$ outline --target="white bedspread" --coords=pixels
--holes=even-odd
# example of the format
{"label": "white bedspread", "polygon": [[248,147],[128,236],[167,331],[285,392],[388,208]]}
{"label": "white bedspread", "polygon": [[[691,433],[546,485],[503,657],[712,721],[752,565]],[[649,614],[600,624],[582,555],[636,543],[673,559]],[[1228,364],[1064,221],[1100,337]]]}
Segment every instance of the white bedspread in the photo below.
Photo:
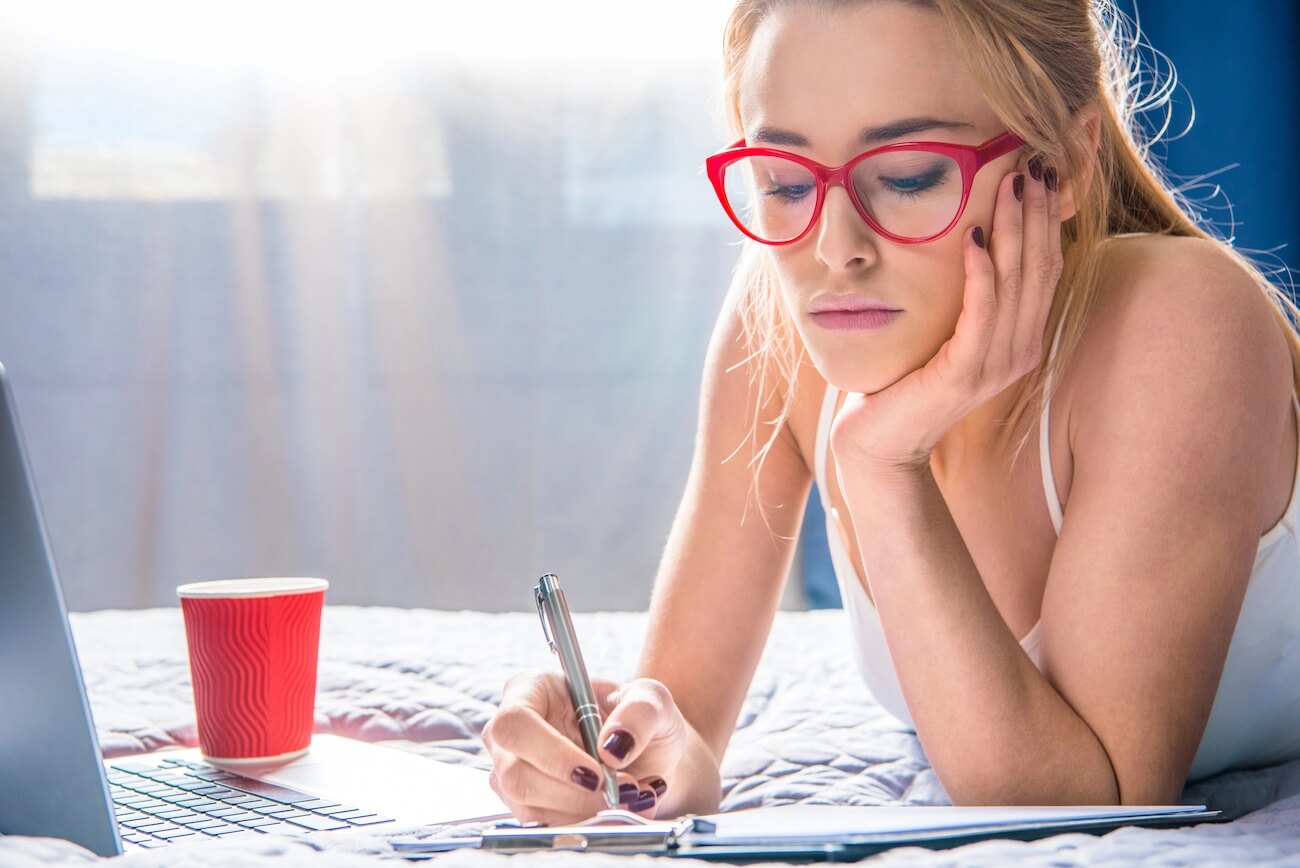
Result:
{"label": "white bedspread", "polygon": [[[868,804],[944,804],[947,800],[916,739],[872,702],[850,661],[846,626],[841,612],[780,613],[724,762],[724,809],[794,802]],[[333,607],[324,613],[316,729],[393,745],[445,761],[489,767],[477,736],[495,709],[504,680],[522,669],[557,666],[545,650],[536,615]],[[1231,773],[1190,787],[1186,796],[1238,817],[1231,823],[1176,830],[1127,829],[1099,837],[1073,833],[1033,842],[990,841],[952,850],[897,849],[874,859],[883,864],[975,866],[1016,862],[1035,865],[1235,863],[1300,865],[1300,762],[1263,770]],[[77,613],[73,624],[104,753],[114,756],[194,742],[193,710],[179,609]],[[192,841],[119,858],[121,865],[245,865],[255,860],[282,864],[361,865],[392,857],[383,833],[375,832]],[[631,674],[646,622],[644,614],[606,613],[574,616],[593,675],[622,679]],[[511,857],[461,850],[432,860],[440,866],[518,865],[637,865],[650,858],[566,853]],[[96,861],[93,854],[66,842],[8,836],[0,839],[0,865],[8,867]]]}

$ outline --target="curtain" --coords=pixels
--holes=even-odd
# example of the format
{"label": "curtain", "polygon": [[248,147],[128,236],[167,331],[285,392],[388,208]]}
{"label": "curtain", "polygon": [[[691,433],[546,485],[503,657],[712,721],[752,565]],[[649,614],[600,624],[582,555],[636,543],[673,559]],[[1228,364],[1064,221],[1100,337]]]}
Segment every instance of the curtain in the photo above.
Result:
{"label": "curtain", "polygon": [[178,583],[253,575],[321,575],[331,580],[330,602],[508,610],[532,607],[531,587],[543,571],[560,574],[576,610],[643,609],[691,459],[704,350],[740,247],[702,172],[705,155],[728,142],[718,106],[721,32],[729,3],[675,0],[648,10],[598,2],[462,4],[384,3],[174,4],[141,0],[111,4],[35,4],[7,10],[0,31],[0,357],[14,387],[65,593],[72,609],[173,604]]}

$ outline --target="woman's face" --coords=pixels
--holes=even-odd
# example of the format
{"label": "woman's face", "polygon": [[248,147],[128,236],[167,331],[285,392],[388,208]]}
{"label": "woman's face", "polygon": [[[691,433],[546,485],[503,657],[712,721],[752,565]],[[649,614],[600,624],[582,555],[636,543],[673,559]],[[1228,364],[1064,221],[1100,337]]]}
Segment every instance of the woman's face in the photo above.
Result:
{"label": "woman's face", "polygon": [[[865,150],[898,141],[937,141],[978,146],[1005,130],[958,59],[939,14],[888,0],[841,12],[823,12],[797,3],[769,14],[755,33],[740,82],[740,111],[747,144],[780,148],[830,166],[840,166]],[[998,183],[1017,165],[1015,151],[986,165],[975,177],[968,205],[954,228],[938,240],[917,244],[896,243],[874,232],[857,213],[843,187],[830,188],[816,226],[798,243],[767,248],[779,275],[782,295],[813,363],[829,382],[846,391],[878,392],[927,363],[953,333],[962,305],[964,279],[962,240],[976,224],[989,233]],[[900,312],[892,316],[848,316],[816,311],[875,301]],[[888,138],[863,142],[862,131],[907,123]],[[889,320],[872,328],[863,320]]]}

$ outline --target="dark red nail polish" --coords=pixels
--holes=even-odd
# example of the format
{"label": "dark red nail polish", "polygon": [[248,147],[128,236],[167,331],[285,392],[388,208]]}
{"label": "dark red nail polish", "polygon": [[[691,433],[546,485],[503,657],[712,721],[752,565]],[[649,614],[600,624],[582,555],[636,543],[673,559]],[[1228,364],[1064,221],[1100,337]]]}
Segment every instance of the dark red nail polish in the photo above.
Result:
{"label": "dark red nail polish", "polygon": [[971,231],[972,238],[979,248],[985,248],[985,240],[983,231],[981,226],[975,226]]}
{"label": "dark red nail polish", "polygon": [[620,761],[625,760],[634,743],[632,736],[624,730],[617,730],[604,742],[603,748]]}
{"label": "dark red nail polish", "polygon": [[1023,173],[1018,173],[1013,180],[1013,193],[1018,202],[1023,200],[1024,181],[1024,177]]}
{"label": "dark red nail polish", "polygon": [[1036,155],[1028,161],[1028,169],[1030,174],[1034,180],[1039,181],[1043,180],[1044,174],[1044,168],[1041,156]]}
{"label": "dark red nail polish", "polygon": [[599,786],[600,781],[598,775],[593,771],[584,767],[576,767],[571,775],[571,780],[575,783],[591,791],[595,791]]}
{"label": "dark red nail polish", "polygon": [[1055,167],[1047,167],[1044,172],[1044,181],[1048,190],[1057,191],[1058,187],[1058,174]]}
{"label": "dark red nail polish", "polygon": [[662,797],[667,788],[666,782],[661,778],[656,777],[650,780],[646,785],[655,792],[656,797]]}
{"label": "dark red nail polish", "polygon": [[639,793],[637,800],[630,804],[629,809],[633,812],[640,812],[648,809],[654,806],[657,800],[654,791],[647,791]]}
{"label": "dark red nail polish", "polygon": [[623,804],[629,805],[639,798],[639,792],[637,786],[630,784],[621,784],[619,787],[619,801]]}

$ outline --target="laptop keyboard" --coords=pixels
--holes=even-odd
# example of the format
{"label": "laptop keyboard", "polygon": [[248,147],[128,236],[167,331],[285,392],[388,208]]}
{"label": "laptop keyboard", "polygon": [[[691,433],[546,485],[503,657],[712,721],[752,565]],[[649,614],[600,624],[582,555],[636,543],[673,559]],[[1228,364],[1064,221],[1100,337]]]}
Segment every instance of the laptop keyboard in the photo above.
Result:
{"label": "laptop keyboard", "polygon": [[202,763],[160,758],[146,761],[124,759],[110,762],[107,770],[111,796],[123,841],[146,848],[159,847],[173,840],[272,833],[308,834],[314,832],[364,827],[390,822],[394,819],[322,799],[311,794],[249,778]]}

